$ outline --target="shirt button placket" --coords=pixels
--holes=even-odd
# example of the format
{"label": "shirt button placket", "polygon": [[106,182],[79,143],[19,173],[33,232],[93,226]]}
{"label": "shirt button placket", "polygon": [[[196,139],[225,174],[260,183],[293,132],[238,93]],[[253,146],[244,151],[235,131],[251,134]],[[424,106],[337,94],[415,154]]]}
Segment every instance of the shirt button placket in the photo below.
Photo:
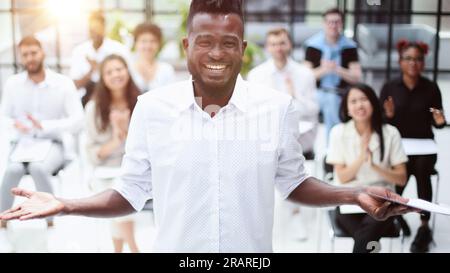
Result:
{"label": "shirt button placket", "polygon": [[214,239],[213,244],[213,248],[215,252],[220,252],[220,195],[219,174],[218,151],[218,133],[215,119],[210,119],[207,124],[211,155],[211,186],[216,194],[214,195],[213,214],[214,215],[212,229],[213,227],[213,237]]}

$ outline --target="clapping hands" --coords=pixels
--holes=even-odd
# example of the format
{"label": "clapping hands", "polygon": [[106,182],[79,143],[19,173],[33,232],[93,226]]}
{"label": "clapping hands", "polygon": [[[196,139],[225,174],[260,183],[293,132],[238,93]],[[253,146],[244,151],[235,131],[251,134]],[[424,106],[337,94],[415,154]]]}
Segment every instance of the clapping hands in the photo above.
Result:
{"label": "clapping hands", "polygon": [[130,116],[131,114],[129,109],[125,110],[112,110],[110,113],[110,119],[113,131],[113,137],[123,142],[125,141],[128,133],[128,129],[130,120]]}

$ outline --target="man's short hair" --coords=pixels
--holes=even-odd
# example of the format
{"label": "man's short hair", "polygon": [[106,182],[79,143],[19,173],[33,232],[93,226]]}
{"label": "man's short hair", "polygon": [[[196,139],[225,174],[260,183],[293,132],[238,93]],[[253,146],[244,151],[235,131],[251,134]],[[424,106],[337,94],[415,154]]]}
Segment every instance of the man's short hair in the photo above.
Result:
{"label": "man's short hair", "polygon": [[37,46],[42,49],[42,45],[40,41],[33,36],[26,36],[19,42],[18,47],[20,48],[24,46]]}
{"label": "man's short hair", "polygon": [[291,44],[293,44],[293,41],[291,36],[289,32],[289,31],[284,28],[274,28],[267,33],[266,38],[266,42],[269,36],[278,36],[284,34],[287,36]]}
{"label": "man's short hair", "polygon": [[224,15],[227,14],[235,14],[240,17],[244,24],[244,15],[242,5],[242,0],[192,0],[190,7],[188,16],[187,25],[188,30],[190,29],[194,16],[201,13],[218,14]]}
{"label": "man's short hair", "polygon": [[337,14],[341,17],[342,21],[344,19],[344,15],[342,11],[337,8],[332,8],[327,10],[322,14],[323,18],[324,18],[328,15],[333,14]]}
{"label": "man's short hair", "polygon": [[94,11],[90,14],[89,19],[89,21],[90,23],[94,21],[100,22],[104,25],[106,24],[106,20],[102,12],[103,11]]}

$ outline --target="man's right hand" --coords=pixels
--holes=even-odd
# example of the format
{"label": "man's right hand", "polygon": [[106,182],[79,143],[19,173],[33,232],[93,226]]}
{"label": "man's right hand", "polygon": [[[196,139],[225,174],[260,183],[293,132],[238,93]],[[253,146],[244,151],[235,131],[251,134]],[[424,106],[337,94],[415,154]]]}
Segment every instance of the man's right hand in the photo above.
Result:
{"label": "man's right hand", "polygon": [[17,120],[14,123],[15,130],[16,128],[20,133],[25,134],[26,134],[30,133],[31,129],[31,128],[28,127],[21,122]]}
{"label": "man's right hand", "polygon": [[47,193],[41,192],[35,192],[23,189],[15,188],[11,191],[13,195],[27,198],[28,200],[17,206],[0,214],[0,220],[6,221],[18,219],[19,220],[27,220],[40,218],[44,218],[56,215],[64,211],[64,205],[61,201],[57,199],[52,195]]}
{"label": "man's right hand", "polygon": [[324,75],[337,73],[337,69],[338,67],[336,63],[336,62],[328,60],[321,60],[321,66],[320,66],[323,71],[323,73]]}

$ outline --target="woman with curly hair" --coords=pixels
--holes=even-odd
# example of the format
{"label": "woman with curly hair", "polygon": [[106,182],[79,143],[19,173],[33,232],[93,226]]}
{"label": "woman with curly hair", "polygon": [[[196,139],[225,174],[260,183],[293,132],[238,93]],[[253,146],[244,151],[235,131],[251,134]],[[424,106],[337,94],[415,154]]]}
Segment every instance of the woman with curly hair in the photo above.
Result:
{"label": "woman with curly hair", "polygon": [[[428,45],[421,42],[414,42],[402,40],[397,45],[399,56],[399,63],[402,76],[387,83],[382,87],[380,98],[384,111],[386,121],[398,128],[402,137],[410,139],[429,139],[434,140],[434,135],[431,127],[440,128],[445,127],[446,121],[443,112],[442,99],[440,90],[437,84],[431,81],[422,75],[425,65],[425,58],[428,52]],[[417,182],[418,197],[425,200],[432,201],[432,195],[431,174],[433,173],[437,159],[437,154],[430,155],[415,155],[409,156],[409,160],[407,165],[408,177],[414,175]],[[410,248],[411,252],[428,252],[430,243],[433,241],[432,232],[428,225],[430,218],[430,213],[423,213],[421,217],[422,223]],[[397,192],[401,194],[405,187],[397,187]]]}
{"label": "woman with curly hair", "polygon": [[158,60],[157,56],[163,44],[163,35],[162,31],[158,25],[150,23],[142,23],[137,26],[134,31],[134,47],[136,51],[134,62],[130,65],[130,72],[134,81],[142,93],[161,87],[174,82],[176,77],[174,68],[170,64]]}

